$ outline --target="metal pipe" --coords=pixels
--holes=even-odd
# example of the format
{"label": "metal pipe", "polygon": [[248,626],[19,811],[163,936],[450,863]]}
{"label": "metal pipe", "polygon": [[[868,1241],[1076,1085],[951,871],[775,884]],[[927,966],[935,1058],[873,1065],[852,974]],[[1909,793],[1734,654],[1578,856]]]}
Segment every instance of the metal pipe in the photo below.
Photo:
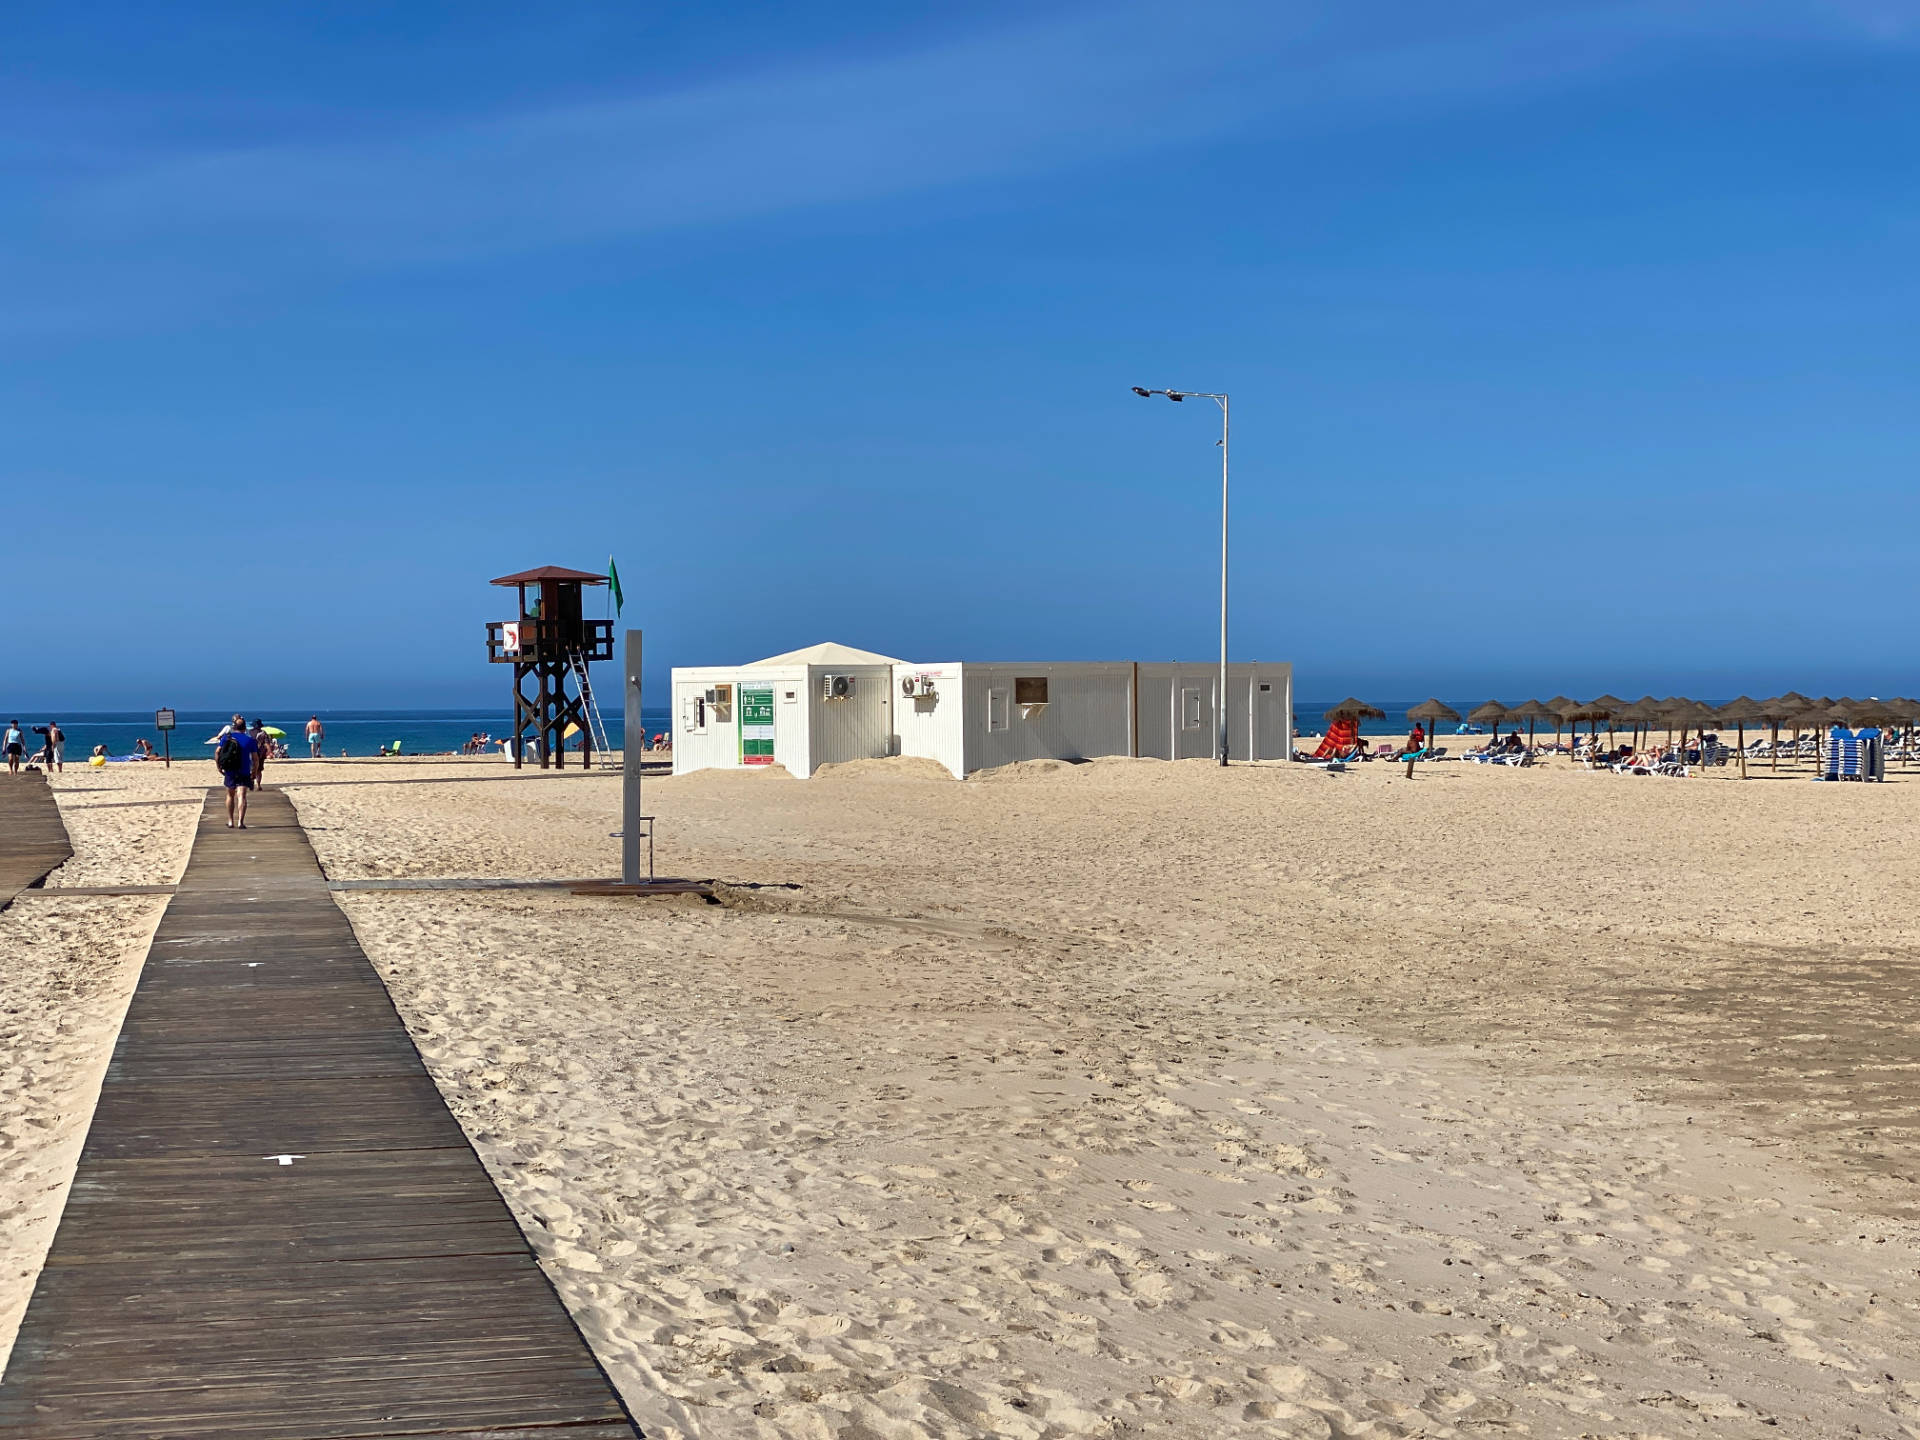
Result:
{"label": "metal pipe", "polygon": [[1224,394],[1217,397],[1222,410],[1222,505],[1220,615],[1220,700],[1217,729],[1217,752],[1219,765],[1225,767],[1228,763],[1228,708],[1229,701],[1228,668],[1228,465],[1229,421],[1228,396]]}
{"label": "metal pipe", "polygon": [[[639,884],[639,846],[642,815],[642,767],[645,744],[645,729],[642,714],[642,630],[629,629],[625,632],[624,661],[625,668],[622,791],[622,879],[625,884]],[[649,825],[648,845],[651,853],[651,829]],[[653,869],[649,856],[649,879]]]}

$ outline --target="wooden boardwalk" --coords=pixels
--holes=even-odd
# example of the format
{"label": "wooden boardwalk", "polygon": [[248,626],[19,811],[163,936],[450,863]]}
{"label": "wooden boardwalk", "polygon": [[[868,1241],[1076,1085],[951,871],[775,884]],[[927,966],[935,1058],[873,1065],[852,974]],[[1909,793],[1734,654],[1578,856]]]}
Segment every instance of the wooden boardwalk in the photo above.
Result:
{"label": "wooden boardwalk", "polygon": [[69,838],[52,793],[43,774],[36,770],[8,776],[0,772],[0,910],[4,910],[22,890],[39,882],[73,854]]}
{"label": "wooden boardwalk", "polygon": [[256,794],[247,832],[227,831],[219,791],[209,797],[186,873],[160,924],[110,1065],[70,1197],[0,1390],[0,1434],[83,1440],[99,1437],[465,1437],[469,1440],[606,1440],[638,1434],[431,1080],[389,998],[332,897],[287,799],[271,788]]}

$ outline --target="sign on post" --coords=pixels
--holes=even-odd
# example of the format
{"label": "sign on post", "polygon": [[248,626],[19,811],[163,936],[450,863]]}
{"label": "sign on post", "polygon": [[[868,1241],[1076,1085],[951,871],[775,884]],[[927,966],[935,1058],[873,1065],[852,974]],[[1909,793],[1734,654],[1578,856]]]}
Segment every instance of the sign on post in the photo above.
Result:
{"label": "sign on post", "polygon": [[155,727],[163,736],[165,767],[170,769],[170,735],[176,724],[176,712],[171,708],[160,708],[155,711]]}

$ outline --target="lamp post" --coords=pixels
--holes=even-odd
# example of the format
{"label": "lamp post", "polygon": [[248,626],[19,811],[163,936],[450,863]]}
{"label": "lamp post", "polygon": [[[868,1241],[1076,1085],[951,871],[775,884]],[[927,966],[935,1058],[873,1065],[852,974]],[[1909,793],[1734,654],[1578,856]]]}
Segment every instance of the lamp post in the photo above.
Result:
{"label": "lamp post", "polygon": [[1172,402],[1183,402],[1187,397],[1215,399],[1222,413],[1222,437],[1219,443],[1222,453],[1221,484],[1222,507],[1220,585],[1220,648],[1218,690],[1216,704],[1216,756],[1220,767],[1228,764],[1228,479],[1229,398],[1227,393],[1177,391],[1133,386],[1133,393],[1144,398],[1162,394]]}

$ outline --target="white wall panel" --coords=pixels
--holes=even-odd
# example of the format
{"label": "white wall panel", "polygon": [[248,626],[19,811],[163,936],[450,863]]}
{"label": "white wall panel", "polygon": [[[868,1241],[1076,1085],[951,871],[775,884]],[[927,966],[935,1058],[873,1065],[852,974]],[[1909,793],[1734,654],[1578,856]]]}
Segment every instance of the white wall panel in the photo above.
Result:
{"label": "white wall panel", "polygon": [[[893,720],[896,754],[933,759],[945,767],[958,779],[967,772],[964,744],[964,667],[956,662],[923,665],[903,664],[894,667]],[[936,694],[929,698],[909,698],[901,695],[900,682],[924,675],[932,678]]]}
{"label": "white wall panel", "polygon": [[[809,667],[810,763],[806,770],[794,772],[806,779],[821,765],[866,758],[883,758],[890,753],[893,738],[892,709],[893,675],[892,666],[813,666]],[[853,677],[853,695],[841,700],[822,698],[826,677],[838,674]]]}

